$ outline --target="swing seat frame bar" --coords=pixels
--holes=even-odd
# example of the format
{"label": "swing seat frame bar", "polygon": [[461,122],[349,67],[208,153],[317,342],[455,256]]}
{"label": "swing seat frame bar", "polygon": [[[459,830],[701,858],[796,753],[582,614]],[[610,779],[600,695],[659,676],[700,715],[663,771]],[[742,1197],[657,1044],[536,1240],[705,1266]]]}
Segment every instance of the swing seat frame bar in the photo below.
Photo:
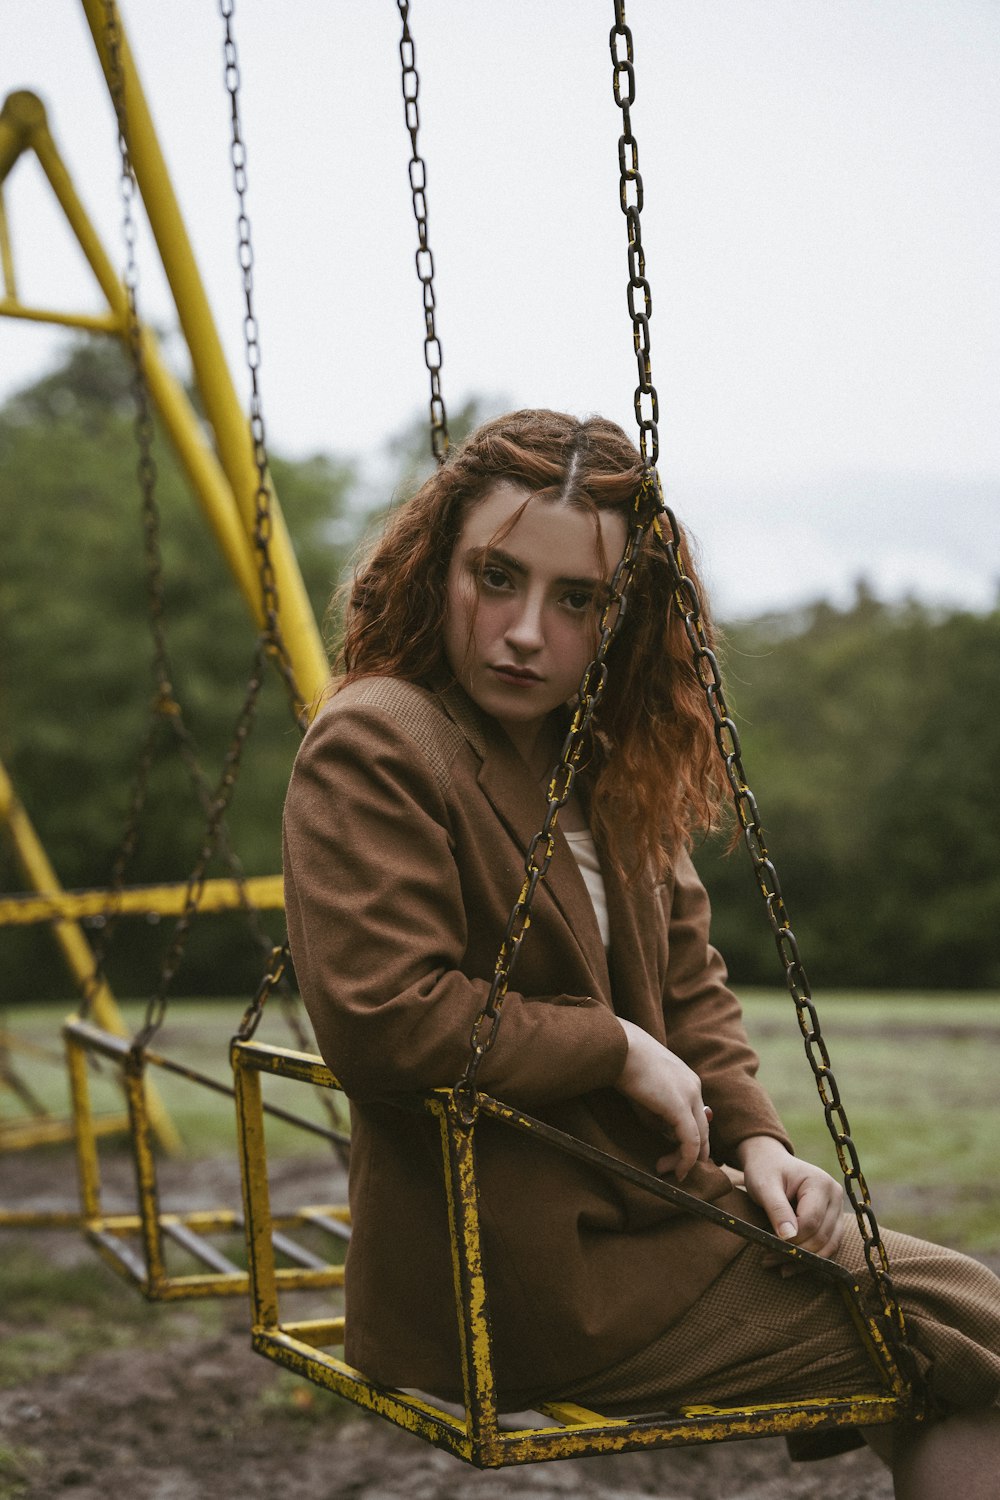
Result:
{"label": "swing seat frame bar", "polygon": [[[153,1302],[249,1294],[248,1270],[232,1261],[207,1236],[245,1233],[243,1214],[236,1208],[204,1209],[174,1212],[161,1211],[146,1074],[149,1063],[230,1096],[232,1088],[148,1051],[138,1061],[129,1041],[72,1017],[63,1026],[73,1108],[81,1202],[78,1224],[106,1263]],[[97,1140],[101,1128],[91,1109],[88,1059],[96,1055],[118,1066],[128,1112],[128,1136],[135,1177],[137,1204],[134,1212],[104,1212]],[[317,1231],[340,1248],[349,1237],[349,1210],[345,1204],[316,1204],[275,1216],[272,1226],[272,1252],[292,1263],[275,1268],[276,1283],[286,1290],[321,1289],[343,1285],[344,1265],[330,1262],[295,1241],[295,1231]],[[177,1275],[167,1268],[168,1241],[185,1252],[204,1269]],[[271,1110],[281,1118],[325,1136],[331,1132],[282,1110]]]}
{"label": "swing seat frame bar", "polygon": [[502,1428],[493,1373],[487,1287],[483,1270],[475,1166],[475,1127],[463,1124],[451,1089],[438,1089],[406,1101],[401,1107],[428,1111],[438,1122],[441,1139],[467,1418],[425,1399],[377,1384],[328,1350],[344,1346],[345,1317],[284,1322],[279,1313],[280,1272],[274,1264],[261,1075],[279,1076],[328,1089],[342,1089],[331,1070],[316,1056],[254,1041],[235,1040],[232,1047],[250,1284],[254,1351],[481,1469],[591,1455],[918,1420],[923,1415],[919,1395],[897,1362],[878,1320],[865,1309],[859,1284],[848,1270],[802,1251],[646,1173],[642,1173],[486,1095],[478,1094],[478,1113],[593,1163],[740,1235],[810,1264],[840,1287],[872,1361],[873,1389],[841,1398],[807,1397],[780,1403],[748,1403],[731,1406],[686,1405],[675,1411],[613,1418],[572,1402],[544,1402],[538,1407],[547,1425],[511,1430]]}

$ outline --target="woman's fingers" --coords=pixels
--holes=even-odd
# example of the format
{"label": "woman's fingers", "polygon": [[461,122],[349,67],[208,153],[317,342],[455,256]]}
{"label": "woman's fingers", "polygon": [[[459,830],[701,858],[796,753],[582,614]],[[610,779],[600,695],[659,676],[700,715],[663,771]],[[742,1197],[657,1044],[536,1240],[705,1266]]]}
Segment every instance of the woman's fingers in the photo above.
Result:
{"label": "woman's fingers", "polygon": [[836,1250],[840,1238],[843,1209],[843,1194],[839,1184],[825,1174],[818,1171],[803,1182],[797,1202],[799,1225],[798,1244],[818,1255],[829,1256]]}
{"label": "woman's fingers", "polygon": [[799,1242],[799,1222],[791,1203],[783,1188],[779,1179],[772,1177],[756,1184],[752,1194],[759,1205],[766,1213],[774,1233],[782,1240]]}
{"label": "woman's fingers", "polygon": [[673,1173],[680,1182],[698,1161],[708,1161],[710,1152],[710,1138],[709,1129],[713,1113],[709,1107],[699,1104],[691,1114],[691,1129],[685,1141],[678,1141],[675,1147],[657,1160],[656,1171],[662,1175]]}
{"label": "woman's fingers", "polygon": [[779,1237],[815,1254],[828,1257],[836,1251],[841,1231],[843,1195],[841,1186],[823,1170],[788,1153],[773,1138],[750,1138],[740,1145],[748,1192],[766,1212],[774,1232]]}
{"label": "woman's fingers", "polygon": [[628,1053],[617,1086],[645,1116],[652,1115],[675,1144],[660,1160],[657,1170],[674,1173],[681,1181],[698,1161],[708,1159],[710,1112],[702,1101],[700,1079],[682,1060],[633,1023],[621,1020],[628,1039]]}

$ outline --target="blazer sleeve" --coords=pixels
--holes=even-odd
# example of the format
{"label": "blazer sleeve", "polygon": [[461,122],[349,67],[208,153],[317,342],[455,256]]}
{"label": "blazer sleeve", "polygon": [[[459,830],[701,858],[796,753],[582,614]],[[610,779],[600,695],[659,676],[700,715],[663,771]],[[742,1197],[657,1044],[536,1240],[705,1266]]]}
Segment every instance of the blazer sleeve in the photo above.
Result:
{"label": "blazer sleeve", "polygon": [[[283,817],[287,925],[298,980],[323,1056],[350,1096],[360,1100],[399,1092],[454,1084],[465,1070],[472,1026],[488,995],[489,983],[461,971],[467,944],[467,921],[451,833],[446,774],[389,713],[368,707],[339,710],[335,704],[312,725],[296,760]],[[623,1030],[607,1006],[588,995],[525,996],[510,989],[503,1003],[503,1023],[478,1072],[485,1091],[528,1108],[614,1083],[624,1064],[627,1046]]]}
{"label": "blazer sleeve", "polygon": [[676,860],[667,916],[669,936],[668,963],[663,996],[667,1043],[700,1077],[704,1101],[713,1111],[711,1130],[712,1155],[721,1161],[732,1161],[735,1146],[750,1135],[774,1135],[791,1150],[791,1143],[769,1095],[757,1079],[758,1059],[747,1038],[738,1000],[727,985],[727,971],[720,953],[709,943],[710,899],[686,851]]}

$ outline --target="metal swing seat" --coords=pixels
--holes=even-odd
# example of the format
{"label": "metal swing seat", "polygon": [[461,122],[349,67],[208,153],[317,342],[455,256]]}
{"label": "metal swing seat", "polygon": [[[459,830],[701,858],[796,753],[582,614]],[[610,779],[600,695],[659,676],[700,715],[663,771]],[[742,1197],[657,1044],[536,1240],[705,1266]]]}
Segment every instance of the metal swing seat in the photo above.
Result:
{"label": "metal swing seat", "polygon": [[253,1041],[236,1041],[232,1050],[239,1117],[251,1292],[254,1351],[479,1468],[697,1443],[883,1424],[919,1415],[919,1402],[880,1320],[865,1309],[858,1280],[842,1268],[798,1250],[656,1178],[618,1161],[489,1096],[477,1094],[476,1114],[545,1142],[749,1239],[806,1262],[839,1288],[872,1359],[872,1387],[846,1397],[806,1396],[794,1401],[716,1406],[693,1404],[671,1411],[612,1418],[571,1401],[542,1401],[540,1424],[505,1431],[498,1405],[491,1350],[488,1287],[483,1269],[475,1162],[475,1129],[466,1125],[454,1090],[439,1089],[413,1099],[411,1107],[427,1111],[439,1125],[447,1202],[466,1415],[464,1419],[446,1405],[377,1384],[333,1352],[343,1347],[347,1322],[343,1315],[298,1321],[283,1318],[279,1307],[280,1277],[273,1260],[261,1080],[269,1074],[335,1090],[340,1086],[331,1071],[315,1056]]}
{"label": "metal swing seat", "polygon": [[[623,0],[616,0],[611,42],[615,99],[624,117],[619,149],[621,204],[629,229],[629,303],[639,377],[635,406],[645,478],[635,504],[628,542],[601,621],[600,647],[580,686],[579,703],[550,786],[547,819],[527,850],[524,885],[508,921],[487,1003],[474,1025],[469,1065],[461,1082],[391,1103],[431,1114],[439,1128],[461,1358],[464,1414],[436,1399],[385,1387],[344,1362],[345,1313],[290,1321],[279,1309],[280,1281],[273,1261],[265,1125],[264,1080],[281,1077],[335,1091],[341,1088],[332,1069],[314,1055],[239,1038],[232,1045],[251,1288],[252,1344],[256,1352],[479,1468],[777,1434],[790,1436],[922,1418],[924,1406],[881,1239],[752,793],[746,783],[737,728],[728,713],[717,663],[703,626],[696,589],[684,569],[676,523],[664,502],[658,476],[657,396],[651,380],[649,353],[650,296],[641,242],[642,187],[629,113],[635,87],[631,33],[625,23]],[[732,1217],[670,1184],[607,1155],[475,1089],[477,1066],[496,1035],[511,969],[530,921],[531,902],[555,849],[551,833],[573,786],[584,731],[604,688],[606,651],[625,610],[634,550],[647,528],[653,527],[669,559],[673,606],[683,619],[747,845],[863,1242],[881,1312],[872,1313],[853,1274]],[[483,1266],[476,1167],[476,1124],[480,1117],[530,1136],[781,1255],[804,1263],[839,1289],[872,1363],[871,1387],[838,1399],[816,1394],[778,1403],[691,1404],[669,1411],[610,1417],[571,1401],[544,1401],[536,1424],[513,1426],[499,1412],[491,1343],[488,1285]],[[439,462],[447,452],[447,426],[440,384],[440,349],[434,322],[433,262],[427,240],[426,169],[417,149],[418,81],[406,0],[396,0],[404,24],[400,49],[405,115],[411,143],[410,182],[419,241],[417,264],[426,322],[425,359],[431,382],[431,447]]]}
{"label": "metal swing seat", "polygon": [[[78,1015],[64,1022],[63,1031],[72,1104],[82,1232],[106,1263],[151,1301],[247,1295],[250,1280],[241,1255],[246,1230],[240,1206],[164,1208],[156,1143],[158,1131],[151,1071],[187,1081],[204,1091],[233,1098],[232,1085],[153,1049],[148,1043],[156,1029],[148,1026],[133,1039],[117,1035]],[[349,1210],[340,1202],[299,1206],[274,1217],[271,1252],[278,1258],[277,1282],[284,1287],[297,1290],[335,1287],[343,1284],[343,1247],[349,1233]],[[111,1210],[106,1206],[98,1139],[105,1134],[92,1107],[91,1080],[94,1061],[111,1069],[125,1095],[128,1149],[134,1187],[133,1208]],[[284,1124],[327,1140],[339,1154],[345,1152],[349,1138],[336,1122],[325,1124],[271,1103],[267,1111]]]}
{"label": "metal swing seat", "polygon": [[[167,991],[180,960],[193,916],[204,910],[244,909],[253,927],[260,908],[282,908],[280,877],[244,877],[223,833],[226,812],[254,715],[267,657],[277,662],[298,719],[303,701],[281,633],[275,572],[268,545],[273,534],[273,504],[256,375],[250,261],[242,258],[248,321],[243,328],[253,389],[251,436],[256,480],[253,538],[258,564],[262,620],[247,688],[217,787],[210,787],[195,762],[193,745],[173,689],[163,630],[152,421],[144,366],[144,341],[136,301],[135,233],[131,210],[135,183],[125,113],[125,73],[131,68],[113,0],[104,0],[103,32],[89,13],[116,109],[128,263],[123,324],[133,365],[157,690],[110,893],[61,893],[43,899],[52,908],[41,916],[57,920],[71,912],[75,917],[103,897],[107,937],[122,914],[153,910],[179,916],[145,1023],[134,1039],[95,1024],[88,1013],[102,986],[106,939],[85,978],[82,1012],[63,1025],[72,1097],[83,1232],[108,1264],[152,1301],[246,1294],[250,1280],[246,1268],[232,1257],[243,1251],[243,1218],[239,1207],[162,1211],[154,1142],[152,1067],[233,1098],[233,1085],[157,1053],[149,1045],[166,1015]],[[186,882],[154,895],[123,885],[124,870],[133,849],[150,766],[157,721],[171,726],[208,817],[198,862]],[[278,1285],[296,1290],[341,1286],[349,1212],[343,1203],[305,1205],[275,1217],[271,1250],[284,1263],[275,1270]],[[136,1189],[136,1209],[107,1212],[103,1200],[97,1138],[103,1133],[99,1119],[91,1108],[90,1065],[95,1058],[117,1070],[127,1106],[128,1130]],[[328,1140],[343,1154],[349,1139],[329,1107],[326,1125],[270,1104],[269,1112],[286,1123]],[[249,252],[243,163],[236,163],[240,143],[229,48],[227,45],[227,85],[234,102],[233,165],[239,199],[241,245]],[[211,858],[221,846],[230,864],[230,880],[211,880],[205,876]],[[241,1251],[219,1249],[212,1236],[235,1237]],[[304,1029],[290,1017],[293,1033],[303,1043]],[[180,1257],[196,1269],[178,1269],[172,1263]],[[259,931],[255,935],[269,951],[270,944]],[[260,1019],[260,1005],[254,1011],[254,1026]]]}

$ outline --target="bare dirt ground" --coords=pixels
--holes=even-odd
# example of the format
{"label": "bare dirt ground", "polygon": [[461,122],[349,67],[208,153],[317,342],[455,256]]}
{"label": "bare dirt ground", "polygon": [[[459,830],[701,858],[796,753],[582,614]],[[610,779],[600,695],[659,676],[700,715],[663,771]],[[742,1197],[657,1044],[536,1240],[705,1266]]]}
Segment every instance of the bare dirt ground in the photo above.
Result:
{"label": "bare dirt ground", "polygon": [[[100,1500],[250,1500],[254,1497],[307,1496],[312,1500],[473,1500],[507,1500],[514,1496],[657,1497],[668,1500],[888,1500],[893,1492],[886,1471],[867,1449],[808,1464],[791,1463],[782,1440],[770,1439],[701,1448],[549,1463],[484,1474],[322,1393],[250,1352],[243,1299],[144,1307],[135,1291],[94,1261],[94,1253],[74,1231],[16,1229],[0,1233],[0,1262],[25,1264],[26,1257],[73,1289],[75,1278],[89,1290],[92,1337],[82,1337],[72,1296],[37,1316],[39,1341],[57,1329],[55,1358],[0,1394],[0,1496]],[[46,1152],[5,1159],[3,1205],[48,1208],[73,1203],[73,1174],[68,1152]],[[233,1163],[198,1163],[198,1186],[207,1203],[239,1202]],[[0,1336],[32,1336],[14,1306],[0,1309]],[[303,1163],[275,1163],[285,1187],[304,1171]],[[165,1203],[170,1183],[161,1179]]]}

